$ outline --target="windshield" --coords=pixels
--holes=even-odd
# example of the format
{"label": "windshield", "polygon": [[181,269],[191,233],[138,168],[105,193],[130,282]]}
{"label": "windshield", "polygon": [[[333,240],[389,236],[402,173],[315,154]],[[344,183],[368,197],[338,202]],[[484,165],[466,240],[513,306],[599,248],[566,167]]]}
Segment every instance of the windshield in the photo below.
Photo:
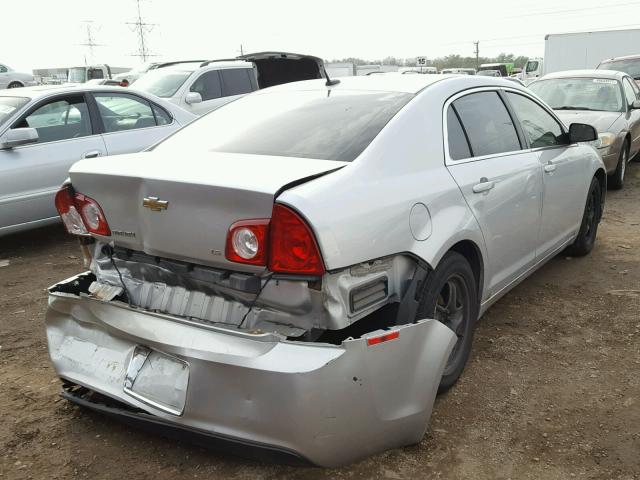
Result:
{"label": "windshield", "polygon": [[83,83],[86,81],[85,74],[85,68],[81,67],[76,67],[78,68],[70,68],[68,72],[68,82],[75,83]]}
{"label": "windshield", "polygon": [[640,79],[640,59],[631,59],[627,60],[622,60],[614,61],[603,63],[598,66],[598,69],[602,69],[620,71],[626,73],[635,79]]}
{"label": "windshield", "polygon": [[16,97],[11,96],[7,97],[0,97],[0,126],[2,126],[7,119],[17,110],[26,104],[31,99],[23,97]]}
{"label": "windshield", "polygon": [[624,111],[620,86],[617,80],[600,78],[558,78],[556,79],[542,80],[532,84],[528,87],[546,102],[552,108],[556,110],[582,110],[605,111]]}
{"label": "windshield", "polygon": [[526,67],[526,72],[529,73],[537,70],[538,68],[538,61],[528,61]]}
{"label": "windshield", "polygon": [[197,144],[208,151],[311,158],[329,160],[352,161],[365,149],[386,124],[414,95],[405,93],[389,92],[334,91],[323,90],[317,91],[276,92],[265,94],[252,94],[216,110],[178,132],[156,147],[160,151],[173,151],[183,153]]}
{"label": "windshield", "polygon": [[172,97],[192,73],[191,71],[178,71],[159,69],[151,71],[140,78],[135,82],[135,88],[164,98]]}
{"label": "windshield", "polygon": [[497,70],[482,70],[477,72],[477,75],[482,76],[492,76],[496,77],[501,76],[499,71]]}

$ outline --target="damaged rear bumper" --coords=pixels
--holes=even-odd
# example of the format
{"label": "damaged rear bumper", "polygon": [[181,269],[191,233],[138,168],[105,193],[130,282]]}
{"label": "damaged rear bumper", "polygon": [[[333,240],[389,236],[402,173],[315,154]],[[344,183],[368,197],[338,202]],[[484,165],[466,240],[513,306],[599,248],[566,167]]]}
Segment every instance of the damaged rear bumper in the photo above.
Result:
{"label": "damaged rear bumper", "polygon": [[131,308],[119,302],[104,302],[76,294],[50,291],[46,325],[50,356],[59,377],[117,401],[122,408],[93,402],[68,390],[64,396],[80,404],[168,434],[184,433],[217,446],[221,441],[238,447],[235,452],[243,454],[245,446],[272,453],[290,463],[306,461],[323,466],[336,466],[352,462],[384,450],[418,442],[424,435],[444,366],[455,341],[453,332],[433,319],[393,328],[400,334],[393,340],[369,345],[368,339],[380,336],[382,331],[372,332],[358,339],[347,339],[339,345],[287,341],[275,334],[252,334],[224,329],[170,316]]}

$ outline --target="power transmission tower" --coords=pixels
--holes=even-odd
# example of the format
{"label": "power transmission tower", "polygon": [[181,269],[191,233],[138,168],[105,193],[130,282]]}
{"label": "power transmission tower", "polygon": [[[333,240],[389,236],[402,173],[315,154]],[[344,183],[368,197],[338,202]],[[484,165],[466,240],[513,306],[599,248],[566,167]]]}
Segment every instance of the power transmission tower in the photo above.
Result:
{"label": "power transmission tower", "polygon": [[150,32],[157,24],[146,23],[143,19],[140,6],[141,0],[135,0],[137,7],[137,20],[134,22],[127,22],[137,34],[138,36],[138,45],[139,43],[138,53],[132,55],[140,58],[145,63],[150,56],[157,56],[150,52],[145,35]]}
{"label": "power transmission tower", "polygon": [[[105,45],[94,42],[96,41],[93,32],[93,21],[85,20],[84,22],[86,29],[86,38],[85,42],[78,45],[88,47],[90,61],[93,62],[94,58],[94,47],[103,46]],[[85,65],[87,62],[85,54]]]}
{"label": "power transmission tower", "polygon": [[477,42],[473,42],[475,47],[474,53],[476,57],[476,69],[480,68],[479,67],[479,41],[475,41]]}

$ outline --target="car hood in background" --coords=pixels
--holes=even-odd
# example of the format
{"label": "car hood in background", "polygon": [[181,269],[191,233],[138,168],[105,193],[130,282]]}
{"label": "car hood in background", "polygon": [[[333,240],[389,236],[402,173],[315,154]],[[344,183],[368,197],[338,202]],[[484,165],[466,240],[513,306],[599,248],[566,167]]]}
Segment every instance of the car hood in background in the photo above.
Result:
{"label": "car hood in background", "polygon": [[614,123],[622,114],[621,112],[588,111],[588,110],[554,110],[557,116],[568,126],[572,123],[583,123],[591,125],[596,128],[597,132],[600,133],[607,132]]}

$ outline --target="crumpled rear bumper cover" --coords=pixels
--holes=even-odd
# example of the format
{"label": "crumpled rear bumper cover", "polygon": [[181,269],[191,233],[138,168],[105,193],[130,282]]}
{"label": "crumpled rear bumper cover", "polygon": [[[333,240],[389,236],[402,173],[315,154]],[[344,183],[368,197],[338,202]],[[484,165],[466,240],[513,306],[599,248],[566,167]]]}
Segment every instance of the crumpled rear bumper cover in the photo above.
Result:
{"label": "crumpled rear bumper cover", "polygon": [[[82,405],[172,435],[180,432],[192,440],[197,438],[215,446],[223,442],[275,453],[287,463],[309,462],[323,466],[343,465],[382,451],[420,441],[427,427],[442,371],[455,341],[455,333],[433,319],[396,327],[400,335],[397,339],[369,346],[366,339],[380,335],[379,331],[335,345],[285,341],[271,334],[253,335],[210,327],[165,315],[137,310],[116,302],[104,302],[67,293],[50,292],[46,323],[50,357],[58,376],[134,408],[138,412],[88,402],[67,392],[65,397]],[[141,347],[188,365],[188,383],[162,380],[171,395],[184,396],[180,414],[173,414],[158,404],[128,394],[123,386],[134,353]]]}

